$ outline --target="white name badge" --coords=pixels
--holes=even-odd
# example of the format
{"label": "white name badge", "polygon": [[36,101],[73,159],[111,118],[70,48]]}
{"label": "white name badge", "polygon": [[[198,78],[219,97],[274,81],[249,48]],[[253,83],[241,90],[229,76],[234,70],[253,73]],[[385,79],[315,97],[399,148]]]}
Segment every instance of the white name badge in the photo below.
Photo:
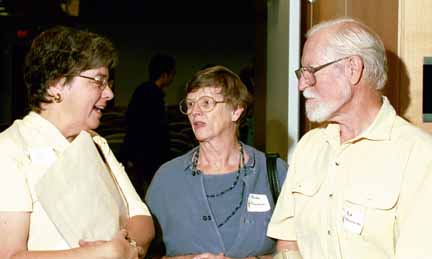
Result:
{"label": "white name badge", "polygon": [[34,148],[29,150],[30,160],[31,158],[32,163],[42,166],[50,166],[56,159],[56,155],[53,149],[48,147],[44,148]]}
{"label": "white name badge", "polygon": [[349,232],[356,234],[360,234],[362,231],[364,223],[365,215],[364,208],[358,207],[351,207],[349,208],[344,208],[343,223],[344,229],[348,231]]}
{"label": "white name badge", "polygon": [[262,212],[269,211],[270,209],[270,205],[267,196],[264,194],[255,194],[251,193],[248,197],[247,208],[248,212]]}

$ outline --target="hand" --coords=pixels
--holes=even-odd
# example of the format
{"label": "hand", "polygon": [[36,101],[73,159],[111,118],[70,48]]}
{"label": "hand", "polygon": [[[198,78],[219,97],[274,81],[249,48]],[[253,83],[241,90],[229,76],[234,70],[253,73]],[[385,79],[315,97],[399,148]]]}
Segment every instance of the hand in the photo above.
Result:
{"label": "hand", "polygon": [[[99,243],[102,244],[108,248],[108,255],[107,253],[108,258],[113,259],[138,259],[139,248],[135,245],[131,244],[130,243],[127,239],[127,231],[123,229],[122,229],[114,236],[112,240],[105,243]],[[97,242],[99,241],[94,241]]]}

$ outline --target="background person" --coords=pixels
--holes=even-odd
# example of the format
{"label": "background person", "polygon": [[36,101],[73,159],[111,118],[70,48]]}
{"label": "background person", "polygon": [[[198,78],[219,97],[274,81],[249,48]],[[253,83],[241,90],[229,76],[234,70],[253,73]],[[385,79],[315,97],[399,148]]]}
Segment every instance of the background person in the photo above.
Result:
{"label": "background person", "polygon": [[[31,112],[21,120],[16,120],[10,127],[0,134],[0,258],[123,258],[138,258],[138,252],[144,254],[154,235],[153,223],[146,206],[139,198],[122,167],[112,154],[105,140],[91,130],[98,127],[102,113],[107,104],[113,97],[109,72],[117,64],[117,54],[110,40],[93,33],[59,26],[44,31],[34,39],[26,58],[24,73],[25,81],[29,89]],[[78,248],[71,248],[56,227],[55,222],[51,221],[35,192],[38,177],[42,178],[44,174],[81,131],[91,132],[93,140],[99,149],[127,202],[130,217],[124,230],[120,230],[111,240],[82,240]],[[137,246],[126,239],[132,238]],[[46,161],[51,157],[54,161]]]}
{"label": "background person", "polygon": [[170,138],[165,101],[165,94],[162,90],[171,84],[175,76],[176,70],[176,59],[172,56],[158,53],[151,58],[148,69],[149,71],[149,81],[143,83],[136,88],[129,104],[126,114],[127,130],[121,150],[121,160],[125,165],[135,187],[140,196],[144,198],[146,188],[159,166],[169,159]]}
{"label": "background person", "polygon": [[278,250],[284,252],[284,258],[348,258],[353,259],[375,258],[431,258],[430,241],[432,210],[430,206],[432,199],[432,137],[401,118],[380,91],[385,85],[387,77],[387,62],[384,46],[378,35],[361,22],[348,18],[341,18],[316,25],[308,31],[301,61],[302,67],[295,72],[299,80],[298,87],[305,98],[307,116],[311,121],[327,123],[322,127],[311,130],[298,143],[290,164],[290,173],[284,185],[268,230],[268,236],[279,239]]}
{"label": "background person", "polygon": [[[254,258],[259,255],[270,259],[276,241],[266,237],[267,224],[273,211],[274,202],[272,198],[266,171],[266,159],[263,153],[239,141],[238,130],[241,118],[251,100],[248,90],[237,75],[223,66],[215,66],[198,71],[188,83],[186,88],[187,96],[180,104],[180,110],[187,115],[199,145],[189,152],[162,165],[153,179],[146,194],[146,200],[152,213],[160,224],[167,257],[197,258]],[[286,178],[287,166],[283,160],[277,159],[277,174],[281,183]]]}

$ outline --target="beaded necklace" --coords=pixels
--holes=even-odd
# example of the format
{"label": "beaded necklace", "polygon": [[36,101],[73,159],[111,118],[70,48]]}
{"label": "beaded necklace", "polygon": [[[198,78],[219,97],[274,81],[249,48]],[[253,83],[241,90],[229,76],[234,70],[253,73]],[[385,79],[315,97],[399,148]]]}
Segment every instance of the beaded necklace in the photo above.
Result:
{"label": "beaded necklace", "polygon": [[[240,156],[238,169],[236,177],[232,185],[226,189],[218,193],[212,194],[206,194],[207,199],[208,198],[215,198],[221,196],[235,188],[239,180],[241,172],[242,164],[244,165],[243,148],[242,144],[240,144]],[[231,217],[233,217],[242,206],[244,197],[245,184],[244,181],[242,184],[242,188],[240,201],[239,203],[234,209],[225,219],[225,220],[217,225],[218,227],[219,228],[226,224]],[[197,165],[199,157],[199,148],[195,153],[192,160],[192,175],[195,175],[200,173],[201,172],[197,169]]]}

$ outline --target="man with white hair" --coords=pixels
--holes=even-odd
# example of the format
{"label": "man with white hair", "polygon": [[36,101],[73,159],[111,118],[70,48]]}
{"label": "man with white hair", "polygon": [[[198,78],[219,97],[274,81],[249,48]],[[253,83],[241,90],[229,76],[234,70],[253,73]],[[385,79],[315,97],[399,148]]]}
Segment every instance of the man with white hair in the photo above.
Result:
{"label": "man with white hair", "polygon": [[432,137],[398,116],[387,98],[380,93],[386,82],[387,64],[384,47],[378,35],[361,22],[348,18],[340,18],[316,25],[308,32],[302,58],[302,67],[295,72],[299,80],[298,87],[304,96],[307,116],[311,121],[323,122],[323,126],[309,131],[298,143],[290,164],[290,172],[284,184],[267,232],[268,236],[278,239],[277,253],[275,257],[287,259],[296,258],[312,259],[331,258],[363,259],[368,258],[432,258],[430,239],[432,232]]}

